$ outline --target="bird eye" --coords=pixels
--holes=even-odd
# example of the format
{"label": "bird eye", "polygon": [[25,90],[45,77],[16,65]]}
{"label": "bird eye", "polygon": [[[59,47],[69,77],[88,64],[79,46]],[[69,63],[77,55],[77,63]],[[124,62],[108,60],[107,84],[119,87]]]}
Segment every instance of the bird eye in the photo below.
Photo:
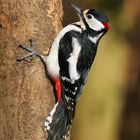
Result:
{"label": "bird eye", "polygon": [[88,14],[87,17],[89,19],[93,18],[92,17],[92,15]]}

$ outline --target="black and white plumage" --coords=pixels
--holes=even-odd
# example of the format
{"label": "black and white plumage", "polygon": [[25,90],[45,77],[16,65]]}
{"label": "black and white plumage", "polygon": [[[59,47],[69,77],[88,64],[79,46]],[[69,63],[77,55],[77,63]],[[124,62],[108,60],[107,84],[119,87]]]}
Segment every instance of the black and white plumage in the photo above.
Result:
{"label": "black and white plumage", "polygon": [[53,44],[49,54],[47,58],[47,67],[49,74],[53,77],[58,77],[60,80],[62,91],[62,98],[54,107],[50,114],[47,118],[45,122],[46,129],[48,132],[48,140],[65,140],[68,136],[72,121],[74,117],[76,103],[81,94],[86,81],[87,76],[92,64],[96,54],[99,41],[104,34],[106,33],[109,28],[109,22],[107,17],[103,14],[92,9],[82,10],[74,5],[73,6],[78,14],[80,18],[80,22],[77,22],[69,25],[62,29],[56,38]]}
{"label": "black and white plumage", "polygon": [[108,19],[104,14],[92,9],[83,10],[79,8],[74,5],[72,5],[78,14],[81,21],[70,24],[61,30],[55,39],[53,43],[48,56],[44,56],[33,50],[29,48],[26,48],[23,44],[18,46],[30,52],[30,54],[18,60],[22,60],[30,56],[39,56],[43,61],[46,66],[49,75],[55,85],[54,86],[56,90],[58,100],[54,107],[44,122],[45,130],[48,134],[48,140],[66,140],[69,135],[69,133],[73,118],[74,118],[76,103],[79,98],[81,94],[87,78],[90,69],[96,55],[97,50],[99,42],[102,36],[108,31],[109,27],[109,23]]}

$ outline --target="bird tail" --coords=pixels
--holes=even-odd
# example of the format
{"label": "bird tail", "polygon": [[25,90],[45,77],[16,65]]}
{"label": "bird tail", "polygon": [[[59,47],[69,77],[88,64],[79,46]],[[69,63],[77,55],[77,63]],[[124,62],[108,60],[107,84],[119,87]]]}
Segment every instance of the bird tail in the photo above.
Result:
{"label": "bird tail", "polygon": [[48,131],[48,139],[46,140],[63,140],[67,139],[68,136],[69,138],[69,133],[73,118],[74,118],[75,106],[75,104],[71,110],[68,109],[70,108],[68,108],[66,103],[62,100],[58,102],[57,102],[47,118],[46,117],[45,124],[45,131]]}

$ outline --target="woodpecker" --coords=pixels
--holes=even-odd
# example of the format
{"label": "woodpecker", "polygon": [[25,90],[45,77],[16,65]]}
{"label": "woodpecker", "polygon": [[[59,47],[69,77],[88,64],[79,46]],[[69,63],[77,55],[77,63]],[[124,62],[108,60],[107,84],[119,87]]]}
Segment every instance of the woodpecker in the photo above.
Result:
{"label": "woodpecker", "polygon": [[54,84],[55,89],[57,94],[57,102],[48,116],[45,120],[44,124],[45,128],[44,130],[48,133],[48,140],[66,140],[69,136],[71,126],[75,113],[76,104],[81,94],[87,78],[90,69],[96,55],[97,50],[99,42],[103,35],[108,31],[109,27],[109,21],[106,15],[101,12],[97,11],[94,9],[88,9],[84,10],[72,4],[72,6],[75,10],[80,18],[80,22],[75,22],[64,27],[58,34],[53,43],[49,53],[47,56],[43,56],[36,51],[23,45],[18,46],[30,52],[30,54],[18,60],[22,60],[27,57],[35,55],[40,57],[43,61],[47,69],[48,74],[51,78]]}

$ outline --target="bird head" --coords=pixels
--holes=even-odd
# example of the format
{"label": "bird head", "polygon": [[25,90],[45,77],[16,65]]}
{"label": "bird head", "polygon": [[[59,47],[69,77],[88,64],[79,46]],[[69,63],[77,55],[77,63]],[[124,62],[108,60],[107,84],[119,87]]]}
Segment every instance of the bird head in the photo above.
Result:
{"label": "bird head", "polygon": [[88,9],[84,10],[72,4],[72,6],[75,10],[80,18],[80,21],[81,27],[84,29],[82,30],[91,29],[98,32],[106,32],[108,31],[110,26],[109,21],[106,15],[105,15],[101,12],[97,11],[94,9]]}

